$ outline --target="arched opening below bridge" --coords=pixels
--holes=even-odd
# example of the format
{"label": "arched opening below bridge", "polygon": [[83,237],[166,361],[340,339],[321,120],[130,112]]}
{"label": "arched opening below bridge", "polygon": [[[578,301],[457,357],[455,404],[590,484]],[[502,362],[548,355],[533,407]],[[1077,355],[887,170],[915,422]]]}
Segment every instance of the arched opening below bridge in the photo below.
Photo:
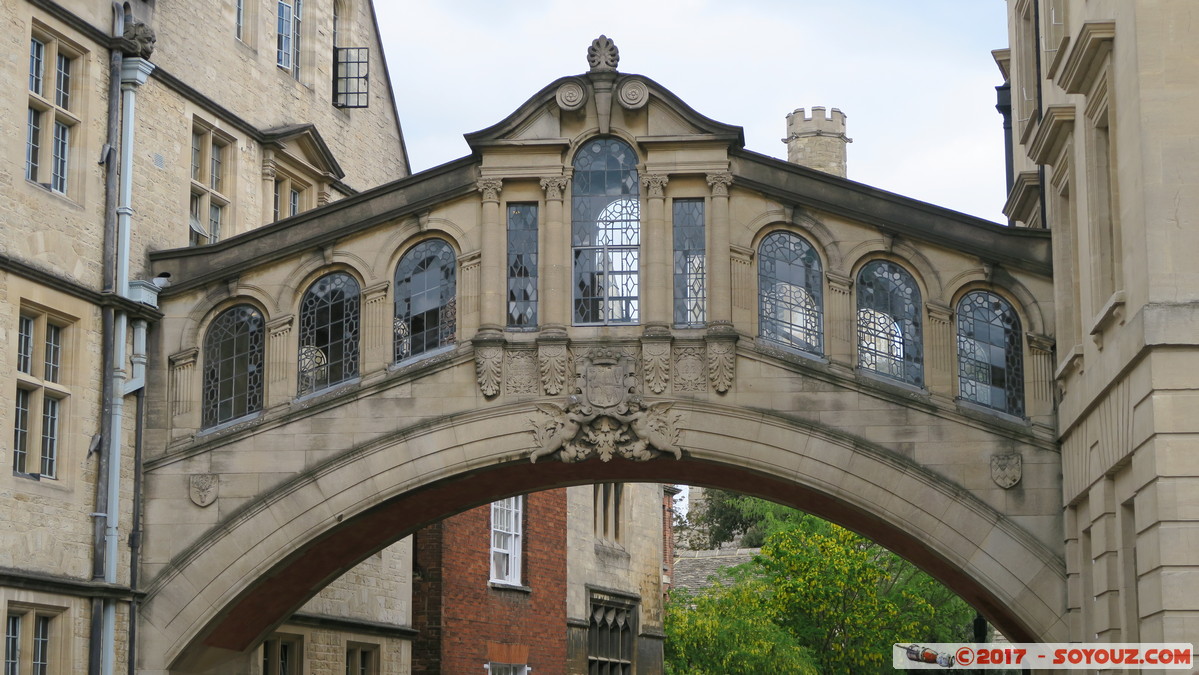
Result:
{"label": "arched opening below bridge", "polygon": [[747,411],[698,405],[683,436],[687,454],[678,462],[668,456],[640,463],[621,459],[567,463],[551,460],[528,463],[527,407],[521,410],[522,430],[496,423],[496,413],[451,417],[369,450],[354,449],[270,492],[228,519],[162,571],[148,590],[141,619],[146,654],[161,654],[161,662],[142,666],[183,672],[201,670],[252,647],[316,592],[372,553],[429,523],[500,497],[550,488],[610,481],[680,483],[733,490],[792,506],[852,529],[912,561],[964,598],[1013,641],[1065,641],[1065,567],[1055,554],[1010,520],[957,485],[893,452],[821,433],[782,417],[760,414],[750,435],[728,437],[734,416],[744,421]]}

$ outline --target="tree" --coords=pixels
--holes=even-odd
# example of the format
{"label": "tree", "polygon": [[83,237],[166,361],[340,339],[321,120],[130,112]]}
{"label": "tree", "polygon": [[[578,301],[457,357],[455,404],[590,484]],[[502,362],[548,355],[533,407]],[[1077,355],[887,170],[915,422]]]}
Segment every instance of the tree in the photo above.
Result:
{"label": "tree", "polygon": [[[761,554],[745,569],[712,592],[719,596],[704,605],[704,596],[688,601],[711,612],[729,611],[739,624],[758,626],[767,619],[808,651],[823,674],[890,672],[891,645],[898,641],[951,642],[971,640],[972,607],[907,561],[867,539],[819,518],[759,499],[711,490],[692,522],[716,544],[741,535],[743,544],[756,535],[764,537]],[[673,624],[670,615],[678,609],[673,597],[668,613],[667,650],[695,650],[690,637],[672,647],[672,626],[678,628],[700,620],[682,616]],[[707,620],[720,626],[726,623],[719,614]],[[747,601],[756,592],[761,602]],[[788,672],[780,668],[758,672]],[[729,605],[729,597],[739,601]]]}

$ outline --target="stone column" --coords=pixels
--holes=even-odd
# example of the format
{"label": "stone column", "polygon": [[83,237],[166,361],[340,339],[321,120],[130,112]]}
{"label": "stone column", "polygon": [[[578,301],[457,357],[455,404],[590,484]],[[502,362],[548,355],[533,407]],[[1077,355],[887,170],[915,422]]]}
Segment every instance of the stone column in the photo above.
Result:
{"label": "stone column", "polygon": [[854,364],[853,360],[854,340],[856,333],[856,315],[851,300],[852,278],[829,271],[825,274],[829,292],[826,305],[825,324],[825,333],[828,337],[825,347],[826,354],[832,364],[852,369]]}
{"label": "stone column", "polygon": [[951,379],[955,370],[953,366],[953,358],[955,347],[952,313],[951,308],[928,301],[926,308],[928,319],[924,339],[924,356],[925,386],[931,394],[952,398],[954,393]]}
{"label": "stone column", "polygon": [[709,243],[709,275],[709,324],[731,325],[732,312],[731,305],[731,284],[729,217],[729,187],[733,181],[732,174],[727,172],[707,174],[707,182],[711,189],[711,213]]}
{"label": "stone column", "polygon": [[543,331],[563,331],[570,322],[570,301],[572,296],[570,284],[570,247],[568,234],[570,222],[563,222],[563,192],[569,180],[565,175],[541,178],[540,185],[545,192],[546,206],[545,231],[543,238],[544,247],[540,252],[541,268],[544,273],[542,278],[539,299],[541,318],[539,322]]}
{"label": "stone column", "polygon": [[641,176],[641,185],[645,188],[647,204],[645,224],[640,237],[642,255],[644,259],[641,277],[641,295],[644,302],[642,321],[646,333],[665,333],[672,322],[671,289],[671,266],[670,259],[673,247],[671,233],[664,216],[664,189],[668,182],[668,176],[661,174],[646,174]]}
{"label": "stone column", "polygon": [[504,224],[501,218],[499,196],[502,189],[502,180],[498,178],[482,178],[477,181],[477,188],[482,194],[481,246],[482,250],[481,273],[482,279],[480,332],[500,332],[506,322],[506,286],[505,269],[506,253]]}

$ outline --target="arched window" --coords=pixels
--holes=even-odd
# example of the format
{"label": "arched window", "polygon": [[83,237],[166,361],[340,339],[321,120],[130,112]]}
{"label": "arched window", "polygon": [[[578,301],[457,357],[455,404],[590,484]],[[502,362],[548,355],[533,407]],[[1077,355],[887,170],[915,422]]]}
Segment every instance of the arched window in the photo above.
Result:
{"label": "arched window", "polygon": [[922,330],[920,293],[913,277],[899,265],[885,261],[873,261],[863,267],[857,278],[858,336],[858,361],[861,368],[914,385],[923,386]]}
{"label": "arched window", "polygon": [[299,325],[298,394],[305,395],[358,376],[360,324],[360,288],[355,279],[344,273],[334,273],[323,277],[311,285],[301,301]]}
{"label": "arched window", "polygon": [[208,329],[204,342],[204,379],[202,399],[202,427],[211,427],[261,410],[263,403],[264,321],[260,312],[250,305],[239,305],[221,313]]}
{"label": "arched window", "polygon": [[820,260],[814,248],[799,236],[780,231],[768,235],[759,246],[759,286],[760,308],[759,312],[760,334],[764,338],[816,354],[823,354],[822,323],[822,277]]}
{"label": "arched window", "polygon": [[1024,415],[1023,386],[1023,350],[1021,328],[1018,316],[1009,302],[994,294],[982,290],[966,293],[957,306],[957,333],[959,376],[959,394],[963,399],[1017,416]]}
{"label": "arched window", "polygon": [[394,357],[397,362],[455,342],[456,320],[456,262],[453,250],[448,243],[438,238],[420,242],[402,257],[396,269],[395,282]]}
{"label": "arched window", "polygon": [[639,253],[640,208],[636,153],[625,143],[615,138],[601,138],[590,141],[580,149],[574,161],[572,188],[573,318],[574,324],[636,324],[639,320]]}

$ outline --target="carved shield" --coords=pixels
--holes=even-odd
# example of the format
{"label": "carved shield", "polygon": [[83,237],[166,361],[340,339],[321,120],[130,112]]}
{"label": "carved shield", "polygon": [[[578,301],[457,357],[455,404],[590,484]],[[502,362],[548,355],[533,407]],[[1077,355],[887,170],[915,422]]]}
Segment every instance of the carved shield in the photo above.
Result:
{"label": "carved shield", "polygon": [[599,363],[601,364],[588,364],[586,372],[585,390],[588,402],[597,407],[604,408],[611,408],[622,402],[627,392],[627,388],[623,386],[624,374],[619,364]]}
{"label": "carved shield", "polygon": [[1022,477],[1022,456],[1016,452],[1008,454],[999,454],[991,456],[991,476],[994,482],[1002,488],[1008,489],[1019,483]]}
{"label": "carved shield", "polygon": [[190,476],[189,497],[197,506],[204,507],[208,506],[214,502],[217,496],[218,488],[218,476],[215,474],[194,474]]}

